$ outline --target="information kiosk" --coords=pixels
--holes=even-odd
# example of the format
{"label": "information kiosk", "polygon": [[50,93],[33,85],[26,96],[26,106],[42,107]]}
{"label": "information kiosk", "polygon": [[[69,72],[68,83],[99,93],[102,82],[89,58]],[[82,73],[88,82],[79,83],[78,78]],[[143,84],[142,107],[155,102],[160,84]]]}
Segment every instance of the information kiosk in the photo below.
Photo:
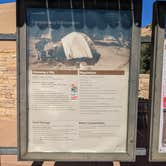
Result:
{"label": "information kiosk", "polygon": [[68,161],[135,161],[137,116],[138,77],[139,71],[141,12],[141,0],[51,0],[17,0],[18,52],[17,58],[18,62],[18,124],[19,130],[18,134],[19,154],[19,160],[45,160]]}
{"label": "information kiosk", "polygon": [[150,142],[150,147],[149,152],[150,160],[153,161],[166,161],[166,1],[159,1],[154,4],[153,21],[153,60],[151,74],[152,75],[151,80],[150,96],[151,102],[151,121]]}

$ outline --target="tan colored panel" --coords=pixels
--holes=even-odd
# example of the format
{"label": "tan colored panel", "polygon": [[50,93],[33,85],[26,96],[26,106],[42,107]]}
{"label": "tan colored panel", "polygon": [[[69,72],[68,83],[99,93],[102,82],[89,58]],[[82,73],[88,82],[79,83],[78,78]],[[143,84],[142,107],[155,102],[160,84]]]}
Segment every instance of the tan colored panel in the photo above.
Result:
{"label": "tan colored panel", "polygon": [[0,41],[0,53],[4,52],[8,53],[9,52],[14,52],[15,54],[16,50],[16,42],[14,41]]}
{"label": "tan colored panel", "polygon": [[0,120],[7,120],[5,119],[11,120],[15,120],[16,118],[16,54],[12,52],[6,53],[1,53],[0,51]]}
{"label": "tan colored panel", "polygon": [[23,162],[17,161],[17,156],[1,156],[1,166],[31,166],[32,162]]}
{"label": "tan colored panel", "polygon": [[16,3],[8,3],[6,4],[0,4],[0,33],[16,33]]}
{"label": "tan colored panel", "polygon": [[0,147],[13,147],[17,146],[17,127],[15,126],[17,126],[16,122],[17,124],[16,120],[0,120]]}

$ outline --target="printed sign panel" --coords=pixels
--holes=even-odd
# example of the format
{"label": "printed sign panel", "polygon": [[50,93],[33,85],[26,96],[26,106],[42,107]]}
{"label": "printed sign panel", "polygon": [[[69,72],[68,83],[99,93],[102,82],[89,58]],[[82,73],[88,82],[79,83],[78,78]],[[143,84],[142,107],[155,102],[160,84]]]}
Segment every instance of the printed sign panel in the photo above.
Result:
{"label": "printed sign panel", "polygon": [[17,6],[18,14],[17,24],[18,28],[18,89],[18,115],[19,120],[18,124],[19,156],[19,160],[45,160],[68,161],[135,161],[136,135],[137,99],[139,65],[140,35],[141,1],[132,1],[128,0],[128,5],[122,1],[116,1],[112,0],[108,2],[96,0],[94,4],[90,1],[42,1],[34,0],[34,2],[28,1],[18,1]]}
{"label": "printed sign panel", "polygon": [[151,82],[150,96],[151,102],[151,123],[150,140],[149,159],[152,161],[166,161],[166,9],[166,5],[165,1],[157,1],[154,5],[154,9],[153,28],[152,26],[153,32],[153,60],[151,73],[152,77]]}
{"label": "printed sign panel", "polygon": [[[127,142],[127,127],[128,105],[129,64],[131,45],[131,31],[132,23],[130,11],[109,11],[105,10],[95,11],[91,10],[45,9],[33,9],[28,9],[28,13],[27,18],[28,22],[27,31],[27,41],[28,45],[27,49],[29,61],[29,82],[28,86],[29,120],[29,132],[28,152],[56,152],[99,153],[107,153],[126,152]],[[123,22],[124,17],[129,21]]]}
{"label": "printed sign panel", "polygon": [[[160,136],[159,141],[159,152],[161,153],[166,152],[166,35],[165,35],[163,53],[163,59],[162,76],[162,81],[161,98],[161,108],[160,112],[161,110],[160,117],[160,131],[159,138]],[[165,19],[165,26],[166,24],[166,17]],[[166,34],[166,25],[165,27],[165,32]]]}

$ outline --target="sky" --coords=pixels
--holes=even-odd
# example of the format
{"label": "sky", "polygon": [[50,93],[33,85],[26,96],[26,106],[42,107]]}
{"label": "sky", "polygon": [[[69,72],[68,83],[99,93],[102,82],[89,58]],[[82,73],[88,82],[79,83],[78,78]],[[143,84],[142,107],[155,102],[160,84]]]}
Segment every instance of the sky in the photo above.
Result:
{"label": "sky", "polygon": [[143,0],[143,6],[142,21],[142,25],[143,27],[151,23],[152,21],[152,16],[153,6],[153,2],[155,2],[155,0]]}
{"label": "sky", "polygon": [[[152,10],[153,2],[156,0],[143,0],[143,8],[142,21],[142,25],[143,27],[151,23],[152,19]],[[0,3],[15,2],[15,0],[0,0]]]}

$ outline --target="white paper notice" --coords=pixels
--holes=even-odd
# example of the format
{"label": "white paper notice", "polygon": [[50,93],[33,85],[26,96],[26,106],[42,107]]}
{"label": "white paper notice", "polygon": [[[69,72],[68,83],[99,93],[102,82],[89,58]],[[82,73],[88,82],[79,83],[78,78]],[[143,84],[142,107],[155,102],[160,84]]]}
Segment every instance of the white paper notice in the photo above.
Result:
{"label": "white paper notice", "polygon": [[127,115],[128,91],[128,75],[121,71],[48,71],[33,71],[30,73],[29,90],[29,144],[28,148],[29,152],[100,152],[126,152]]}

